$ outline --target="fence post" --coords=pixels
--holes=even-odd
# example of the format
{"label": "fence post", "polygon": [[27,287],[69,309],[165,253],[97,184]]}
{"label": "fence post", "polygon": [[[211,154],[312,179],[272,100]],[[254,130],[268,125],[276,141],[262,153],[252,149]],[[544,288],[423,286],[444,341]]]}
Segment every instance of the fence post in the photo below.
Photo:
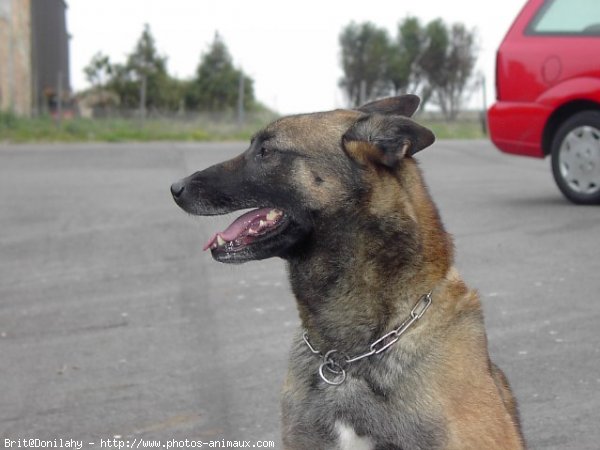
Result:
{"label": "fence post", "polygon": [[56,121],[56,125],[59,129],[62,125],[63,107],[62,100],[63,94],[62,71],[58,71],[57,76],[57,92],[56,96],[57,98]]}
{"label": "fence post", "polygon": [[245,119],[244,114],[245,116],[244,105],[244,100],[245,88],[244,83],[245,83],[243,71],[240,70],[239,84],[238,89],[237,115],[238,125],[239,129],[243,127]]}
{"label": "fence post", "polygon": [[147,77],[145,73],[142,76],[140,88],[140,117],[143,124],[146,114],[146,107],[147,81]]}
{"label": "fence post", "polygon": [[366,85],[366,81],[365,80],[361,80],[360,84],[359,97],[359,105],[356,106],[359,106],[365,104],[367,99]]}
{"label": "fence post", "polygon": [[486,78],[483,73],[481,76],[481,83],[483,103],[483,110],[481,114],[481,120],[482,130],[485,136],[488,134],[487,115],[487,103],[486,82]]}

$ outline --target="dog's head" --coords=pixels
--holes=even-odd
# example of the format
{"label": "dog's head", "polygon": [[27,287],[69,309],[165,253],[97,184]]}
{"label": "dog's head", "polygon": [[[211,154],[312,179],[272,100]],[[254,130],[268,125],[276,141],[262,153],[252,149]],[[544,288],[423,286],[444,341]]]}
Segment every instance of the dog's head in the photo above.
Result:
{"label": "dog's head", "polygon": [[252,208],[236,220],[225,230],[214,235],[205,246],[217,261],[235,263],[274,256],[287,257],[293,253],[302,251],[303,243],[320,238],[318,231],[339,222],[341,217],[349,222],[371,189],[369,177],[397,178],[405,159],[433,143],[434,137],[432,132],[409,118],[418,107],[419,99],[412,94],[372,102],[354,110],[339,110],[285,117],[270,124],[252,138],[249,148],[237,157],[194,174],[173,184],[171,190],[176,203],[188,213],[198,215],[216,215]]}

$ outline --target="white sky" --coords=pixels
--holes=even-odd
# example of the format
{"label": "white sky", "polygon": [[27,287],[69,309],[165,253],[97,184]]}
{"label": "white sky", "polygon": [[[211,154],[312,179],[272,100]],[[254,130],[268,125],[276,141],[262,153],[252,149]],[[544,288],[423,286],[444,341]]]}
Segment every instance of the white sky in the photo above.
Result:
{"label": "white sky", "polygon": [[[292,1],[278,0],[67,0],[67,26],[71,36],[71,83],[76,90],[88,87],[82,70],[98,50],[108,54],[113,62],[124,62],[126,55],[131,52],[146,23],[150,25],[160,53],[167,56],[169,73],[181,78],[192,78],[201,55],[212,41],[216,30],[224,39],[236,64],[254,79],[256,98],[284,114],[330,109],[345,106],[345,100],[337,85],[341,75],[338,37],[342,28],[351,21],[371,21],[395,35],[398,22],[408,15],[418,16],[423,24],[440,16],[447,23],[461,22],[471,29],[476,29],[480,48],[477,69],[487,77],[488,104],[494,100],[494,74],[495,52],[508,28],[526,0],[503,0],[497,1],[475,0],[308,0]],[[471,99],[471,104],[481,105],[482,97],[480,93]]]}

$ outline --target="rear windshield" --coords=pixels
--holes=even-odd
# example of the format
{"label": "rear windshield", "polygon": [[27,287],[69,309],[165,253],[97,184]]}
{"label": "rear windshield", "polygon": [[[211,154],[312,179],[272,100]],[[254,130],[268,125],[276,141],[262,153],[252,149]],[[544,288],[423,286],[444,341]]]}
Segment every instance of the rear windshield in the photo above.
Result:
{"label": "rear windshield", "polygon": [[600,0],[547,0],[537,13],[527,29],[527,34],[546,35],[570,35],[593,36],[600,36]]}

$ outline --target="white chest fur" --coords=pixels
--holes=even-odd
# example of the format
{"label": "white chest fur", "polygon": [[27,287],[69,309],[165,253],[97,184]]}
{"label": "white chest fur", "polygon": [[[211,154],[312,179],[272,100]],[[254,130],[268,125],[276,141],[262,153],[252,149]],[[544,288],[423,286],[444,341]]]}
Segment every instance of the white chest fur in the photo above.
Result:
{"label": "white chest fur", "polygon": [[337,450],[373,450],[375,446],[370,438],[366,437],[359,437],[351,427],[341,422],[336,422],[335,426],[338,436],[338,443]]}

